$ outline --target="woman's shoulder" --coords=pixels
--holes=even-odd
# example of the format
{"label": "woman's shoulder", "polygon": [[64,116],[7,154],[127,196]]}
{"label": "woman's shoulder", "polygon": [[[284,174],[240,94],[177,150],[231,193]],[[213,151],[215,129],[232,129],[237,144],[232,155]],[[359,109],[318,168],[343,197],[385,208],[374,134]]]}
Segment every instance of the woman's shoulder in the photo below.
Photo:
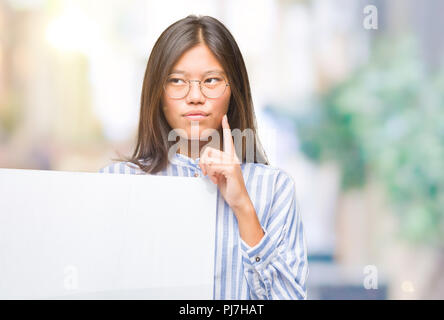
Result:
{"label": "woman's shoulder", "polygon": [[259,163],[243,163],[244,170],[248,175],[248,172],[254,172],[254,175],[267,176],[273,175],[275,183],[279,184],[283,183],[289,185],[294,186],[294,179],[286,170],[279,167],[267,164]]}

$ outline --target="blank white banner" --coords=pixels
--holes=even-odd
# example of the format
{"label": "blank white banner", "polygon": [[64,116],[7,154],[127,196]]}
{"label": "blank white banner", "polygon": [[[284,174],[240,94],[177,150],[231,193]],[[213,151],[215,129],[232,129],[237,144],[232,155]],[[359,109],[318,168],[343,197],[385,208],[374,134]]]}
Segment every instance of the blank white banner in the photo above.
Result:
{"label": "blank white banner", "polygon": [[0,169],[0,299],[213,299],[214,256],[217,188],[207,179],[182,177],[32,170]]}

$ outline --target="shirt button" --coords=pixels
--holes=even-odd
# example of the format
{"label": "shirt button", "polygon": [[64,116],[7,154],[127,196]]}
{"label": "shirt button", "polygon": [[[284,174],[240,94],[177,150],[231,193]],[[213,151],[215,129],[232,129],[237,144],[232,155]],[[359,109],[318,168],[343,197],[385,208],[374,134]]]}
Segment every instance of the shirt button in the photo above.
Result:
{"label": "shirt button", "polygon": [[260,261],[260,257],[256,257],[255,259],[257,263],[258,262]]}
{"label": "shirt button", "polygon": [[194,173],[194,177],[198,177],[200,175],[197,173],[198,172]]}

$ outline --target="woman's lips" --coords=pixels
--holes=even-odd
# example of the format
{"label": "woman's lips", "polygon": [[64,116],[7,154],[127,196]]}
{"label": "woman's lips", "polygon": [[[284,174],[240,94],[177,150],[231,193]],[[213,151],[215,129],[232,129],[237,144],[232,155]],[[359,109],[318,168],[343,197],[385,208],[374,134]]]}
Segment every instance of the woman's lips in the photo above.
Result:
{"label": "woman's lips", "polygon": [[190,120],[197,121],[199,121],[204,119],[208,116],[207,115],[199,114],[187,114],[189,115],[185,115],[184,117]]}

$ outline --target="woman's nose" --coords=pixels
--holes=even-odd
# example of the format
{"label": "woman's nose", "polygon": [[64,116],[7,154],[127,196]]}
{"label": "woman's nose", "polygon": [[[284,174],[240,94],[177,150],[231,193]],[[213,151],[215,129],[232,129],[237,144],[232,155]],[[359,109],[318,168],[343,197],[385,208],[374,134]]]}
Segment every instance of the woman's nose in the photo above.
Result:
{"label": "woman's nose", "polygon": [[200,87],[199,82],[195,81],[191,81],[190,84],[190,90],[187,96],[187,102],[193,103],[192,102],[196,103],[198,102],[202,102],[206,99],[205,98],[200,89]]}

